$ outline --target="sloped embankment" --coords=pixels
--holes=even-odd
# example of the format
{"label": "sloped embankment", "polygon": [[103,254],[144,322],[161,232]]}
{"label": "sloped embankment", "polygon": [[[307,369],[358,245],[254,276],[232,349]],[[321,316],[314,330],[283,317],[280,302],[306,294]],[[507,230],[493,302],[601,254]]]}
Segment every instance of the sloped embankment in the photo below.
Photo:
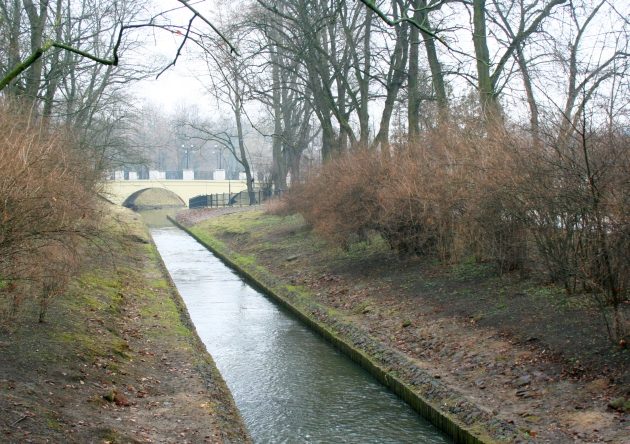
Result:
{"label": "sloped embankment", "polygon": [[114,213],[105,237],[87,253],[86,268],[67,293],[52,303],[46,324],[39,324],[32,307],[25,306],[15,325],[3,325],[0,338],[0,442],[250,442],[227,387],[196,334],[181,300],[162,265],[158,254],[138,216],[125,209],[112,209]]}
{"label": "sloped embankment", "polygon": [[[624,442],[629,432],[627,414],[607,408],[608,402],[623,391],[624,356],[601,355],[599,367],[586,368],[577,358],[562,354],[563,349],[551,344],[566,344],[566,322],[570,321],[573,330],[569,332],[585,339],[592,325],[576,323],[576,319],[594,320],[591,307],[581,304],[561,304],[562,299],[546,287],[508,277],[497,277],[483,268],[471,264],[451,270],[423,260],[399,260],[375,241],[344,252],[317,239],[297,216],[281,218],[256,211],[213,217],[221,212],[204,214],[190,211],[177,216],[184,225],[192,216],[197,224],[187,227],[196,237],[296,312],[302,319],[367,367],[378,377],[444,428],[456,434],[462,442],[478,439],[485,442]],[[543,301],[556,314],[541,325],[540,314],[533,309]],[[514,327],[529,326],[523,333]]]}

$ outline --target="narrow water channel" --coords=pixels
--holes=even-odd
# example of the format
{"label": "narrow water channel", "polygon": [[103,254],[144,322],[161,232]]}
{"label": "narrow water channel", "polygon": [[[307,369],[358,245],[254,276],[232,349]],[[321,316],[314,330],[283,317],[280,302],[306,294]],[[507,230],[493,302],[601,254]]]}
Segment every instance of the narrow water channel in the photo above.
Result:
{"label": "narrow water channel", "polygon": [[260,443],[444,443],[450,442],[432,426],[376,381],[366,372],[260,293],[253,289],[206,249],[184,232],[174,227],[153,228],[151,232],[160,253],[186,305],[199,334],[227,383],[254,441]]}

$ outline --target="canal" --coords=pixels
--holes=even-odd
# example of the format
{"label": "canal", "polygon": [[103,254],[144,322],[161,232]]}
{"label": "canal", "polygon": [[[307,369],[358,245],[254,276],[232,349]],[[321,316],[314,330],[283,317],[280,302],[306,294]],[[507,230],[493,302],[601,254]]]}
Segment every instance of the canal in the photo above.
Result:
{"label": "canal", "polygon": [[250,286],[212,254],[183,231],[172,226],[158,228],[154,222],[151,233],[161,255],[187,307],[198,333],[227,383],[254,442],[261,443],[447,443],[448,439],[359,367],[273,302]]}

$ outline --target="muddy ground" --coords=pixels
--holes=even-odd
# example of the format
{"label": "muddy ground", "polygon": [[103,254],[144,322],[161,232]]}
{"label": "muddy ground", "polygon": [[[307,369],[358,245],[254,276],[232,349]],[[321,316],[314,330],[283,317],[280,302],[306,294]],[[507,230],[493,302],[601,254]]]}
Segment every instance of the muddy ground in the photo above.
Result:
{"label": "muddy ground", "polygon": [[191,210],[179,214],[177,219],[197,232],[219,240],[228,253],[306,298],[327,308],[334,315],[321,317],[326,322],[343,321],[386,348],[402,353],[407,360],[481,410],[487,418],[495,418],[508,427],[493,436],[507,440],[555,443],[586,442],[630,443],[630,417],[627,410],[610,408],[609,404],[630,398],[630,351],[610,342],[607,336],[602,314],[594,300],[584,295],[568,297],[559,289],[532,279],[513,275],[498,276],[487,265],[474,263],[447,266],[422,258],[400,259],[377,239],[343,251],[320,240],[306,227],[298,216],[281,217],[266,215],[261,211],[222,210]]}
{"label": "muddy ground", "polygon": [[83,271],[66,293],[54,301],[43,324],[37,322],[36,310],[27,294],[17,318],[9,319],[6,311],[9,294],[0,295],[0,308],[3,312],[0,327],[0,442],[13,443],[131,443],[185,443],[250,442],[229,392],[212,361],[196,335],[179,298],[166,275],[156,250],[138,217],[123,209],[111,210],[115,213],[101,242],[86,251]]}

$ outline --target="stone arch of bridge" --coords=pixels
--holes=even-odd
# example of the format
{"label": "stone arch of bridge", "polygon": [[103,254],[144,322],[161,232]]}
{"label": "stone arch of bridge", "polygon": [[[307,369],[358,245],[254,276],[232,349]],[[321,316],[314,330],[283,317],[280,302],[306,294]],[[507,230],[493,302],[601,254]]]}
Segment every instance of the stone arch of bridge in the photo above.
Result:
{"label": "stone arch of bridge", "polygon": [[[123,201],[122,206],[129,208],[132,208],[136,206],[136,200],[143,194],[149,191],[154,190],[158,191],[165,194],[167,196],[173,198],[182,206],[187,206],[186,202],[180,195],[173,191],[162,187],[147,187],[134,192],[130,195]],[[175,203],[166,204],[166,205],[177,206]],[[160,206],[160,204],[156,202],[155,206]]]}

